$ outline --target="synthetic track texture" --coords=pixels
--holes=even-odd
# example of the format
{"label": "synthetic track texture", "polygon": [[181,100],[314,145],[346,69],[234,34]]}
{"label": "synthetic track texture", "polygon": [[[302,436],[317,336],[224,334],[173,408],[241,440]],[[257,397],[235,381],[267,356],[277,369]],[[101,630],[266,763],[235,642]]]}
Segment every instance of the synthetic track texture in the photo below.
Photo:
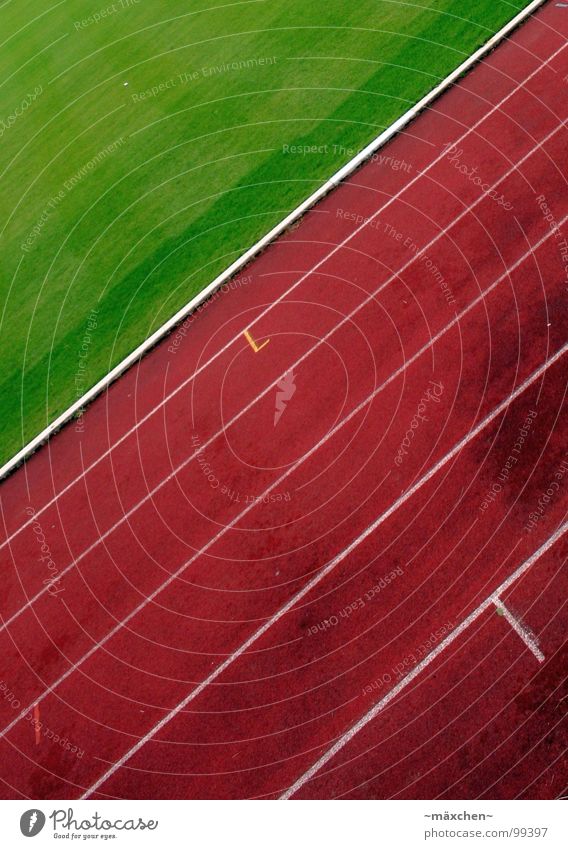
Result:
{"label": "synthetic track texture", "polygon": [[556,798],[566,789],[566,516],[568,469],[565,438],[567,247],[568,10],[552,2],[249,268],[244,274],[92,405],[81,424],[68,427],[0,487],[2,522],[0,773],[5,798]]}

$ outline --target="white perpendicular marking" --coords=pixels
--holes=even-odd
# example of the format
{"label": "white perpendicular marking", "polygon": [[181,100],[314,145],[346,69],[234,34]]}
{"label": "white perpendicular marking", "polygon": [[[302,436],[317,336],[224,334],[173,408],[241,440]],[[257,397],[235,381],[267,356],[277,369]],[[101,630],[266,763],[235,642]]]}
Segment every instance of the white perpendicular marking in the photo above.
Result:
{"label": "white perpendicular marking", "polygon": [[544,662],[545,658],[534,635],[517,619],[503,602],[496,593],[492,599],[498,613],[504,617],[537,659],[540,663]]}
{"label": "white perpendicular marking", "polygon": [[547,0],[533,0],[527,6],[411,108],[372,141],[358,154],[341,168],[319,188],[219,275],[198,295],[192,299],[89,390],[27,444],[0,468],[0,481],[30,456],[77,413],[87,406],[129,368],[137,362],[232,277],[241,270],[257,255],[334,188],[343,181],[417,117],[419,113],[432,103],[538,9]]}

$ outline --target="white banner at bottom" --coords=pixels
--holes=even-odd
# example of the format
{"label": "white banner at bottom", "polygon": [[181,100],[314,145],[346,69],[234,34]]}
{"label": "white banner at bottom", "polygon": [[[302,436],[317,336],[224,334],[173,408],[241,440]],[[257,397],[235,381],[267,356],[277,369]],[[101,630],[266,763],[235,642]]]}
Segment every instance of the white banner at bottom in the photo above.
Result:
{"label": "white banner at bottom", "polygon": [[388,846],[477,847],[565,849],[568,845],[566,811],[563,801],[454,801],[445,803],[424,801],[322,801],[315,802],[239,801],[65,801],[33,802],[25,801],[0,801],[1,844],[8,847],[23,845],[45,846],[79,844],[116,846],[181,847],[196,846],[211,849],[245,846],[249,849],[288,849],[292,846],[337,849],[359,845],[372,849]]}

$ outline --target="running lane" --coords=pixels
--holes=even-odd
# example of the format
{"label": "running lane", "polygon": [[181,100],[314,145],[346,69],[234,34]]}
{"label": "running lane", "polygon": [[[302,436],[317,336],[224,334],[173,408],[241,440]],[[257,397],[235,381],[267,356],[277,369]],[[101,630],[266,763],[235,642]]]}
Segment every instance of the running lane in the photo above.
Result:
{"label": "running lane", "polygon": [[[568,16],[550,3],[534,19],[276,244],[89,409],[83,427],[69,426],[0,487],[3,526],[0,648],[3,662],[0,708],[3,791],[7,796],[275,796],[284,793],[377,701],[378,680],[405,674],[430,640],[441,642],[557,531],[567,504],[561,420],[565,394],[565,316],[568,258],[564,237],[568,208],[565,174],[568,114],[563,79],[568,76]],[[360,794],[378,767],[369,759],[369,768],[333,786],[309,781],[319,795]],[[539,780],[528,771],[521,780],[493,775],[504,796]],[[556,651],[564,620],[552,593],[546,602],[557,623],[546,654]],[[471,675],[465,688],[470,703],[482,694],[483,676]],[[519,677],[541,661],[530,651],[519,659]],[[477,792],[457,768],[451,770],[453,784]],[[424,754],[424,775],[440,754]],[[539,501],[553,482],[558,484],[543,508]],[[451,693],[449,671],[436,680]],[[243,330],[247,329],[260,350],[255,353]],[[451,722],[462,722],[457,700]],[[425,741],[427,722],[417,724]]]}

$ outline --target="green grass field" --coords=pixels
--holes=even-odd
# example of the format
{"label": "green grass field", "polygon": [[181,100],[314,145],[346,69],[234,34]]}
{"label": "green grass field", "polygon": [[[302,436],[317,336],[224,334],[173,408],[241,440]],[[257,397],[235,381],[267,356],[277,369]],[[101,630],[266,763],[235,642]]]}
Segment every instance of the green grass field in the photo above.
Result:
{"label": "green grass field", "polygon": [[[0,463],[8,459],[349,158],[417,100],[526,4],[521,0],[421,0],[417,2],[322,0],[252,0],[245,2],[150,0],[65,0],[9,0],[1,3],[0,98],[1,219],[0,328],[2,431]],[[328,144],[328,155],[302,156],[283,153],[284,145]],[[141,94],[154,86],[158,93]]]}

